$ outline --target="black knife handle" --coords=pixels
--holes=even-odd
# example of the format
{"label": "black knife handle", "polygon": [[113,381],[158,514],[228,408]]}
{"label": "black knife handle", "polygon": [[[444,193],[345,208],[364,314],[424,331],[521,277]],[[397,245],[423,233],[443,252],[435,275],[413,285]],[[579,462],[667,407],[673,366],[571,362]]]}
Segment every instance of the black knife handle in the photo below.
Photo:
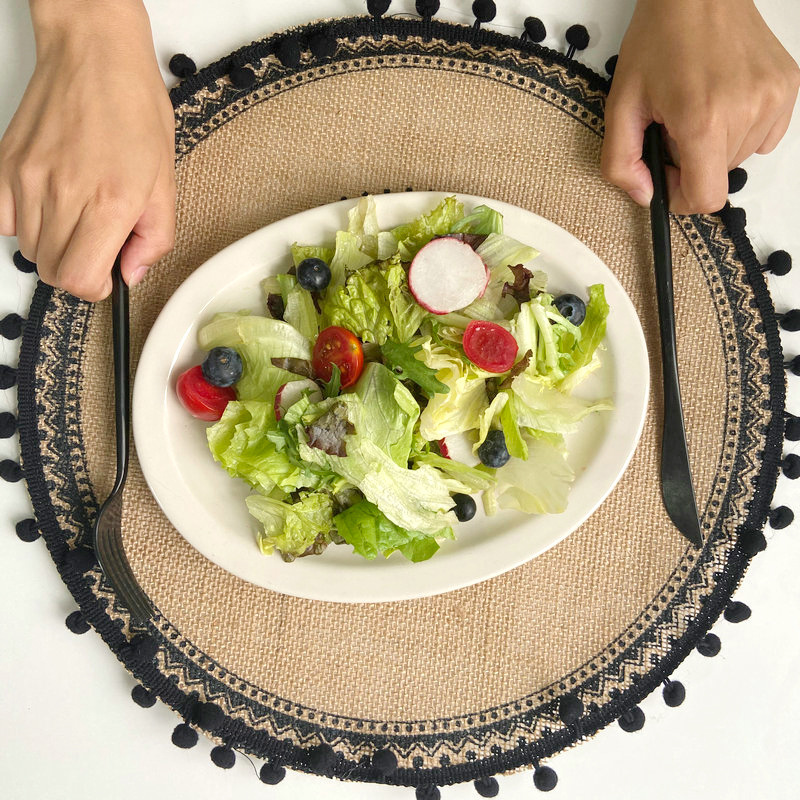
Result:
{"label": "black knife handle", "polygon": [[660,126],[654,122],[645,131],[644,156],[652,176],[654,191],[651,207],[651,225],[660,331],[664,392],[664,420],[661,467],[662,491],[665,507],[670,517],[684,536],[696,546],[701,547],[702,541],[688,455],[678,373],[671,246],[664,146]]}
{"label": "black knife handle", "polygon": [[116,454],[116,475],[114,487],[115,492],[126,480],[129,456],[130,409],[130,385],[129,300],[128,287],[122,276],[120,262],[120,255],[118,255],[112,268],[112,316],[115,412]]}

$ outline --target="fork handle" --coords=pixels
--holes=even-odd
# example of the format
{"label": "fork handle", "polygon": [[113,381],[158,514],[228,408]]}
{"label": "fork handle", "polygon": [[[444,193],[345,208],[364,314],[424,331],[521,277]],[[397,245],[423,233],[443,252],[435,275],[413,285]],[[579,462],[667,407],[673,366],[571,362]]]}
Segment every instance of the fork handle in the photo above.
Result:
{"label": "fork handle", "polygon": [[112,269],[112,316],[114,379],[116,446],[117,465],[114,492],[124,484],[127,474],[129,455],[130,407],[130,385],[129,300],[128,287],[122,276],[120,262],[122,254],[118,254]]}

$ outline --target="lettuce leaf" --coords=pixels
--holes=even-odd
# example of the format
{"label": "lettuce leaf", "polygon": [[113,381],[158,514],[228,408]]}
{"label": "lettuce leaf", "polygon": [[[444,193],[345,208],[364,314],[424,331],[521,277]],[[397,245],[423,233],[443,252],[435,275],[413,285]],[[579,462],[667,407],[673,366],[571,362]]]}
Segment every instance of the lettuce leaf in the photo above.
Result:
{"label": "lettuce leaf", "polygon": [[507,464],[497,471],[496,501],[500,508],[510,508],[532,514],[554,514],[561,513],[566,509],[569,490],[575,476],[573,471],[566,460],[565,453],[549,439],[545,438],[524,436],[524,441],[528,451],[527,461],[512,458]]}
{"label": "lettuce leaf", "polygon": [[302,260],[309,258],[319,258],[329,264],[333,258],[335,249],[322,246],[308,245],[300,245],[294,242],[290,247],[293,264],[296,268]]}
{"label": "lettuce leaf", "polygon": [[410,560],[416,562],[429,559],[440,548],[436,538],[453,538],[452,528],[444,528],[435,535],[428,535],[415,531],[411,531],[394,524],[382,513],[378,507],[366,500],[362,500],[335,516],[333,522],[340,536],[353,547],[354,552],[370,560],[375,559],[379,553],[387,557],[393,552],[398,551]]}
{"label": "lettuce leaf", "polygon": [[274,357],[283,357],[311,359],[311,347],[308,339],[288,323],[266,317],[246,314],[218,314],[198,332],[198,343],[202,349],[208,350],[218,346],[233,347],[243,360],[243,375],[235,386],[238,399],[272,401],[281,385],[296,378],[292,373],[274,366],[270,360]]}
{"label": "lettuce leaf", "polygon": [[480,205],[475,208],[472,213],[464,217],[452,226],[449,233],[464,233],[480,235],[497,234],[503,234],[503,217],[501,213],[485,205]]}
{"label": "lettuce leaf", "polygon": [[293,326],[305,337],[310,340],[315,340],[319,332],[319,323],[318,318],[311,294],[297,284],[288,291],[284,300],[285,306],[283,318],[285,322]]}
{"label": "lettuce leaf", "polygon": [[330,540],[330,533],[333,523],[333,511],[332,500],[329,495],[315,492],[307,495],[296,503],[288,503],[261,495],[250,495],[245,500],[249,513],[261,523],[262,527],[258,534],[258,544],[263,554],[271,554],[275,549],[287,555],[300,556],[321,537],[326,542]]}
{"label": "lettuce leaf", "polygon": [[362,239],[355,234],[345,231],[337,231],[336,236],[336,242],[333,256],[328,263],[331,271],[331,280],[327,291],[344,284],[348,274],[357,271],[371,262],[373,258],[361,250]]}
{"label": "lettuce leaf", "polygon": [[388,300],[389,288],[382,270],[375,265],[349,274],[343,285],[327,289],[322,305],[322,327],[333,325],[341,326],[355,333],[362,341],[383,344],[393,332],[394,324]]}
{"label": "lettuce leaf", "polygon": [[281,432],[275,421],[272,403],[252,401],[245,402],[231,401],[227,406],[220,420],[207,429],[208,444],[214,459],[223,466],[230,475],[244,479],[247,483],[265,493],[270,493],[277,487],[283,492],[288,493],[300,487],[316,488],[324,482],[319,470],[314,470],[291,458]]}
{"label": "lettuce leaf", "polygon": [[414,336],[428,312],[415,301],[408,288],[407,274],[398,255],[383,264],[382,271],[387,287],[387,299],[394,326],[393,338],[402,343],[406,343]]}
{"label": "lettuce leaf", "polygon": [[449,196],[430,212],[421,216],[409,223],[394,228],[391,232],[397,242],[397,252],[403,261],[411,261],[416,253],[435,236],[441,236],[449,233],[452,228],[464,215],[463,204],[453,196]]}
{"label": "lettuce leaf", "polygon": [[493,473],[481,466],[473,467],[453,459],[429,452],[416,455],[413,461],[417,464],[424,464],[438,469],[448,478],[459,483],[461,488],[452,487],[453,492],[459,491],[470,494],[488,489],[496,484],[496,479]]}
{"label": "lettuce leaf", "polygon": [[383,356],[398,378],[402,380],[410,380],[417,384],[426,396],[430,398],[439,393],[449,393],[449,387],[437,378],[436,371],[417,358],[416,354],[422,350],[421,346],[411,346],[390,340],[385,341],[381,351]]}

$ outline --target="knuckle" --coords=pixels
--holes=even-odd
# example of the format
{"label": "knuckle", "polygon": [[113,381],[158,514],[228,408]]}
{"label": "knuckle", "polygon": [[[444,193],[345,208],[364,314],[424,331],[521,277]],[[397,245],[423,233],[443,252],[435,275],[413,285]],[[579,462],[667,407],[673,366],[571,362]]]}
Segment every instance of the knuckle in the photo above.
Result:
{"label": "knuckle", "polygon": [[26,191],[37,191],[43,189],[47,182],[47,174],[46,170],[41,163],[36,160],[28,158],[24,158],[18,164],[16,168],[17,179],[22,189]]}
{"label": "knuckle", "polygon": [[685,193],[686,199],[691,213],[708,214],[719,211],[725,204],[727,198],[724,192],[706,188],[700,188]]}
{"label": "knuckle", "polygon": [[55,285],[75,296],[88,301],[93,302],[103,299],[106,296],[104,290],[104,284],[95,280],[92,280],[81,274],[67,273],[69,274],[59,275]]}
{"label": "knuckle", "polygon": [[135,205],[129,194],[125,192],[124,188],[112,182],[99,185],[94,193],[93,204],[96,210],[102,215],[110,218],[127,217],[134,213]]}

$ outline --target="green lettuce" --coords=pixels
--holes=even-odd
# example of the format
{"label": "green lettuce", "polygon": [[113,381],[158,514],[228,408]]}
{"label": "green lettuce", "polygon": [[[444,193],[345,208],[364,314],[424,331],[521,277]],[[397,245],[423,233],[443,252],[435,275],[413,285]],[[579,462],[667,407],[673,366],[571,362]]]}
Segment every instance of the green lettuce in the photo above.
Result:
{"label": "green lettuce", "polygon": [[514,401],[515,419],[520,427],[530,428],[546,432],[561,434],[574,432],[579,422],[591,412],[609,410],[614,407],[609,400],[601,400],[593,402],[565,394],[548,384],[547,380],[531,374],[527,370],[513,379],[511,385]]}
{"label": "green lettuce", "polygon": [[415,455],[413,461],[417,464],[424,464],[439,469],[446,478],[455,482],[451,487],[451,491],[455,492],[472,493],[489,489],[497,483],[493,472],[482,466],[472,467],[458,461],[430,452]]}
{"label": "green lettuce", "polygon": [[245,501],[251,515],[261,523],[262,527],[258,534],[258,544],[263,554],[271,554],[275,549],[287,555],[300,556],[320,538],[326,542],[330,540],[330,532],[333,525],[333,510],[331,496],[321,493],[311,493],[294,503],[288,503],[261,495],[249,495]]}
{"label": "green lettuce", "polygon": [[416,302],[410,292],[408,286],[407,274],[398,255],[393,257],[382,265],[382,272],[387,288],[387,299],[394,326],[393,338],[402,343],[408,342],[415,334],[428,313],[425,309]]}
{"label": "green lettuce", "polygon": [[510,455],[513,458],[524,460],[528,460],[528,451],[527,444],[522,435],[518,422],[516,408],[517,401],[511,392],[499,392],[508,396],[508,401],[502,408],[500,412],[500,423],[504,433],[507,448]]}
{"label": "green lettuce", "polygon": [[454,538],[452,529],[447,527],[432,535],[406,529],[391,522],[376,505],[366,500],[362,500],[335,516],[333,522],[340,536],[353,547],[354,552],[372,561],[379,553],[387,557],[396,550],[412,561],[416,562],[429,559],[440,547],[435,538]]}
{"label": "green lettuce", "polygon": [[284,321],[296,328],[303,336],[310,340],[315,340],[319,332],[319,321],[312,297],[308,291],[297,285],[289,290],[284,300],[285,308],[283,317]]}
{"label": "green lettuce", "polygon": [[361,250],[361,238],[355,234],[345,231],[337,231],[334,254],[329,263],[331,278],[328,291],[344,284],[348,274],[356,271],[369,264],[374,259]]}
{"label": "green lettuce", "polygon": [[267,494],[276,489],[288,493],[300,487],[318,488],[323,482],[320,471],[311,469],[297,459],[292,460],[282,434],[274,418],[272,403],[252,401],[245,402],[233,401],[228,403],[221,419],[207,429],[208,444],[214,459],[223,466],[230,475],[241,478],[254,487]]}
{"label": "green lettuce", "polygon": [[450,229],[449,233],[460,233],[480,235],[497,234],[503,234],[503,217],[501,213],[485,205],[478,205],[471,213],[455,223]]}
{"label": "green lettuce", "polygon": [[494,492],[497,505],[501,508],[511,508],[531,514],[560,514],[566,509],[569,490],[575,476],[562,449],[547,438],[525,436],[524,440],[528,451],[527,462],[513,458],[497,472],[497,486]]}
{"label": "green lettuce", "polygon": [[423,350],[420,345],[415,346],[387,340],[382,348],[382,355],[399,379],[413,381],[422,391],[426,396],[431,397],[438,393],[447,393],[450,388],[436,377],[436,371],[415,355]]}
{"label": "green lettuce", "polygon": [[397,252],[403,261],[411,261],[418,251],[433,238],[449,233],[458,220],[462,219],[464,215],[463,204],[453,196],[449,196],[431,211],[406,224],[394,228],[391,232],[397,242]]}
{"label": "green lettuce", "polygon": [[329,265],[333,258],[334,252],[333,248],[323,247],[325,246],[303,245],[293,243],[290,247],[294,267],[298,267],[299,263],[307,258],[319,258]]}
{"label": "green lettuce", "polygon": [[394,326],[391,310],[388,299],[389,288],[382,270],[376,266],[371,266],[349,275],[343,285],[328,289],[321,305],[323,326],[335,325],[346,328],[356,334],[362,341],[383,344],[393,332]]}
{"label": "green lettuce", "polygon": [[243,373],[235,388],[238,400],[274,400],[275,395],[282,384],[298,377],[292,373],[272,365],[272,358],[288,357],[304,359],[311,359],[311,348],[309,340],[288,323],[266,317],[242,313],[238,314],[218,314],[198,332],[198,343],[202,349],[209,350],[218,346],[231,347],[238,352],[243,362]]}

